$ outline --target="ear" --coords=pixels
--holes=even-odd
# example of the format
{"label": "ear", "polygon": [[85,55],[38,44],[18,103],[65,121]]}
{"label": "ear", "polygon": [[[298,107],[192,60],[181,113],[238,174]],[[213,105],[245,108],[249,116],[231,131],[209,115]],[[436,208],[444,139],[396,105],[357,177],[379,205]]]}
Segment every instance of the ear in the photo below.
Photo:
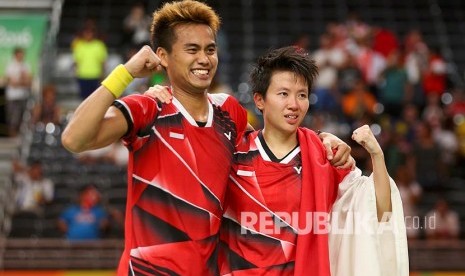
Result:
{"label": "ear", "polygon": [[263,111],[264,107],[264,101],[265,101],[263,97],[260,93],[254,93],[253,96],[254,101],[256,106],[259,110]]}
{"label": "ear", "polygon": [[159,47],[158,47],[156,51],[157,56],[159,57],[161,62],[160,64],[164,67],[166,68],[168,64],[167,59],[168,53],[165,48]]}

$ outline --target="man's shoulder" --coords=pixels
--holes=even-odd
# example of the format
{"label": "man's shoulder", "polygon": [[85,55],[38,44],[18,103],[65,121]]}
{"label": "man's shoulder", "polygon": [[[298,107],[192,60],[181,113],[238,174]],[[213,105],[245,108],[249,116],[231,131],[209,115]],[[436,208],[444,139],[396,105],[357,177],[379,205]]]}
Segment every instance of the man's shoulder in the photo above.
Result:
{"label": "man's shoulder", "polygon": [[209,98],[213,104],[214,104],[220,107],[224,105],[230,98],[234,98],[230,95],[225,93],[215,93],[213,94],[209,94]]}

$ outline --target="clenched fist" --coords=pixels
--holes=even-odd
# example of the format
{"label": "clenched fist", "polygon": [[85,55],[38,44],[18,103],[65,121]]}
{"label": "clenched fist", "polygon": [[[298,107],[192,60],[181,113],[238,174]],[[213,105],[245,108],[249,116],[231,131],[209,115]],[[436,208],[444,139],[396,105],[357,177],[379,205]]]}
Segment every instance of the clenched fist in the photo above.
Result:
{"label": "clenched fist", "polygon": [[155,53],[149,46],[145,45],[133,56],[124,65],[130,74],[135,78],[145,77],[149,76],[158,70],[162,70],[162,66],[160,64],[160,59]]}
{"label": "clenched fist", "polygon": [[367,150],[370,155],[376,155],[383,154],[381,147],[378,142],[376,138],[368,125],[363,125],[355,130],[352,135],[352,139],[362,146]]}

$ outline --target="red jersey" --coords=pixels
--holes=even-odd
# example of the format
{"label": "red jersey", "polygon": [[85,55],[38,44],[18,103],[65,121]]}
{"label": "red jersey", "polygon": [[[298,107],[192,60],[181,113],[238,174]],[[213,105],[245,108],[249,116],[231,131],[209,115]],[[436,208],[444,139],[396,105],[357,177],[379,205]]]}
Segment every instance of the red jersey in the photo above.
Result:
{"label": "red jersey", "polygon": [[264,142],[260,131],[248,134],[235,153],[235,163],[232,170],[225,203],[226,207],[221,228],[220,271],[222,275],[230,273],[234,275],[293,275],[297,235],[295,218],[299,211],[301,188],[301,166],[300,146],[293,149],[286,157],[281,160],[276,159]]}
{"label": "red jersey", "polygon": [[[339,171],[328,163],[325,157],[324,147],[314,133],[308,135],[304,137],[313,140],[315,147],[299,134],[299,145],[281,160],[275,158],[258,131],[246,135],[237,149],[235,156],[235,163],[232,169],[225,202],[225,211],[220,233],[220,244],[219,263],[221,275],[304,275],[296,270],[296,264],[305,262],[307,257],[300,253],[305,247],[318,245],[301,238],[315,235],[316,226],[312,225],[303,227],[302,215],[329,214],[330,208],[336,197],[338,184],[349,171]],[[325,180],[309,183],[310,178],[316,180],[310,173],[314,174],[313,169],[320,162],[325,165],[320,166],[317,173],[325,176]],[[304,203],[301,199],[309,200],[307,193],[309,188],[317,193],[312,193],[312,197],[316,200],[317,204]],[[309,156],[305,154],[312,154],[312,163],[302,161]],[[327,254],[318,247],[314,252]],[[320,188],[313,189],[313,184]],[[329,271],[329,265],[325,268]]]}
{"label": "red jersey", "polygon": [[114,105],[119,108],[126,118],[129,128],[123,140],[130,153],[128,167],[128,189],[125,231],[125,248],[118,270],[118,275],[214,275],[218,274],[216,249],[221,218],[223,211],[223,201],[236,140],[245,129],[247,122],[246,112],[233,97],[223,94],[209,95],[209,114],[205,127],[199,127],[197,122],[190,116],[180,102],[174,98],[170,104],[159,104],[152,98],[141,95],[132,95],[115,101]]}

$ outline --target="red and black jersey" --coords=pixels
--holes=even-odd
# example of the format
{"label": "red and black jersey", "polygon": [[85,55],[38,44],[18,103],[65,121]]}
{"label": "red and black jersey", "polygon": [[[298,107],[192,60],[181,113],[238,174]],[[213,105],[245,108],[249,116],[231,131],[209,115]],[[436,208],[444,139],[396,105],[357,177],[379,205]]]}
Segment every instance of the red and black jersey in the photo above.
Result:
{"label": "red and black jersey", "polygon": [[226,207],[221,228],[220,243],[220,269],[221,275],[229,274],[236,275],[293,275],[297,234],[296,226],[300,206],[301,186],[301,174],[302,168],[300,150],[299,145],[282,159],[277,159],[266,145],[260,131],[256,131],[245,136],[242,143],[238,146],[225,200]]}
{"label": "red and black jersey", "polygon": [[219,263],[221,275],[329,275],[328,234],[324,232],[318,233],[313,224],[313,214],[328,215],[336,198],[338,185],[350,170],[338,170],[328,162],[323,144],[314,132],[304,128],[299,128],[296,134],[300,145],[281,160],[277,159],[268,148],[258,132],[248,133],[237,147],[235,159],[226,195],[225,208],[220,234]]}
{"label": "red and black jersey", "polygon": [[238,138],[247,125],[247,116],[245,111],[234,98],[225,94],[209,95],[209,114],[205,127],[199,127],[197,123],[187,112],[181,103],[174,98],[170,104],[160,104],[150,97],[139,95],[132,95],[118,100],[113,103],[126,117],[129,128],[123,140],[130,152],[128,168],[128,189],[125,230],[125,248],[118,271],[118,275],[214,275],[218,274],[216,249],[221,218],[223,211],[223,203],[226,185],[231,166],[234,149]]}

